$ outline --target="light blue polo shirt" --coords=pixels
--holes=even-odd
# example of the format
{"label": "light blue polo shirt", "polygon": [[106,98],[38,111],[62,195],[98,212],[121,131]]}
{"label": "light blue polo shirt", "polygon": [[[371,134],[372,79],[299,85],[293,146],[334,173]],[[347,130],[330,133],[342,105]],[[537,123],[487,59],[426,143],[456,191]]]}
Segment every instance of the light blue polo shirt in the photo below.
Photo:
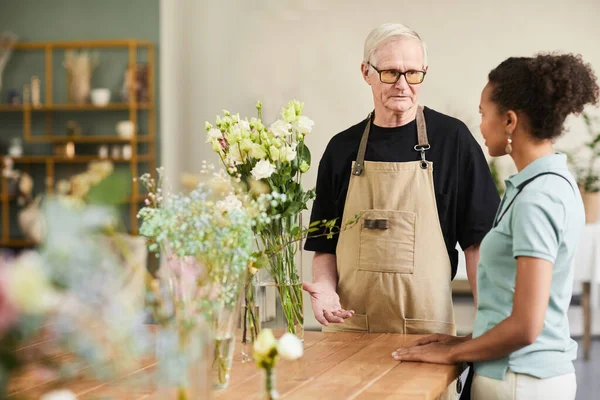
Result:
{"label": "light blue polo shirt", "polygon": [[519,185],[542,172],[553,172],[564,176],[568,181],[556,175],[542,175],[525,186],[498,224],[486,236],[480,245],[480,260],[478,268],[478,308],[474,325],[473,338],[480,336],[508,317],[512,312],[517,264],[516,257],[526,256],[539,258],[553,262],[553,272],[549,303],[542,331],[534,343],[521,349],[502,359],[475,363],[475,374],[503,381],[507,370],[540,378],[547,378],[574,372],[573,361],[577,354],[577,343],[571,339],[567,314],[572,294],[573,278],[572,259],[585,223],[583,203],[576,183],[568,169],[566,155],[557,153],[537,159],[517,174],[506,180],[506,193],[496,218],[503,213],[517,192]]}

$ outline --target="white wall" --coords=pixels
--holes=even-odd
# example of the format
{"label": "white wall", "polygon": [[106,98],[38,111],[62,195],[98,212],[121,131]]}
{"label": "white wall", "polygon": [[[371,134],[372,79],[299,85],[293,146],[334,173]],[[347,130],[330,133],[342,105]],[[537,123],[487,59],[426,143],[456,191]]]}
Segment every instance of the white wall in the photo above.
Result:
{"label": "white wall", "polygon": [[[354,0],[241,0],[235,1],[161,0],[162,95],[162,154],[165,167],[175,176],[180,172],[197,170],[202,160],[217,160],[204,142],[204,120],[212,121],[224,108],[245,116],[254,116],[256,99],[262,100],[265,107],[264,116],[267,121],[274,120],[281,107],[292,97],[305,102],[305,114],[315,121],[315,130],[306,140],[316,161],[303,182],[308,188],[314,185],[318,160],[330,138],[336,133],[366,117],[372,106],[371,92],[360,76],[363,40],[372,28],[383,22],[402,22],[416,30],[428,44],[430,68],[423,87],[421,103],[462,119],[471,129],[476,138],[480,139],[478,107],[480,93],[492,68],[509,56],[528,56],[540,51],[564,51],[581,53],[600,75],[600,0],[476,0],[452,2],[443,0],[382,0],[369,2]],[[581,121],[573,119],[568,122],[572,130],[557,147],[575,148],[585,136]],[[305,277],[310,277],[310,254],[305,254]],[[506,175],[511,172],[510,160],[506,159],[501,162]],[[308,326],[316,324],[308,307],[307,313]]]}

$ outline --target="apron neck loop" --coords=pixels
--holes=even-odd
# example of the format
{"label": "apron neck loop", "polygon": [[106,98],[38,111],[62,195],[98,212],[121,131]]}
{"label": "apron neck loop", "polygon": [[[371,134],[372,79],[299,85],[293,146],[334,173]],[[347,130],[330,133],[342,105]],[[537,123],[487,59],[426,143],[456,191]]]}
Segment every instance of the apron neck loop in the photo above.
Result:
{"label": "apron neck loop", "polygon": [[423,109],[423,106],[418,106],[416,117],[417,126],[418,144],[413,148],[420,153],[421,159],[421,165],[420,163],[422,169],[427,169],[428,165],[425,155],[425,151],[430,150],[430,145],[428,141],[428,137],[427,133],[426,126]]}
{"label": "apron neck loop", "polygon": [[[418,143],[414,148],[416,151],[420,152],[421,158],[421,169],[427,169],[428,163],[425,156],[425,151],[430,149],[423,110],[423,106],[419,105],[417,111],[416,116]],[[372,123],[374,119],[374,111],[371,111],[365,121],[366,125],[362,136],[356,161],[353,169],[352,174],[356,176],[360,176],[364,168],[364,161],[370,129]]]}

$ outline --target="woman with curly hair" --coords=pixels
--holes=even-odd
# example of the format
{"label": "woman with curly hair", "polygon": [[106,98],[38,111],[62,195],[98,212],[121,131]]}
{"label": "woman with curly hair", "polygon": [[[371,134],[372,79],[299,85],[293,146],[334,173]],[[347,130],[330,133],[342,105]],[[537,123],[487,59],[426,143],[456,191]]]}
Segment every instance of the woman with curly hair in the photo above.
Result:
{"label": "woman with curly hair", "polygon": [[573,362],[577,354],[577,345],[570,336],[567,312],[572,295],[573,279],[572,259],[585,222],[583,205],[575,180],[568,170],[566,156],[553,150],[553,140],[562,134],[564,121],[568,115],[581,113],[587,104],[597,104],[599,95],[597,80],[590,66],[578,56],[570,55],[543,54],[532,58],[509,58],[491,71],[481,96],[480,111],[482,117],[481,131],[490,155],[494,157],[510,154],[519,172],[506,181],[506,193],[497,213],[492,229],[483,240],[480,248],[481,256],[478,269],[478,304],[473,333],[465,338],[436,334],[415,342],[410,348],[396,350],[392,355],[397,360],[453,364],[474,361],[475,373],[471,394],[474,399],[492,400],[497,399],[575,399],[576,383]]}

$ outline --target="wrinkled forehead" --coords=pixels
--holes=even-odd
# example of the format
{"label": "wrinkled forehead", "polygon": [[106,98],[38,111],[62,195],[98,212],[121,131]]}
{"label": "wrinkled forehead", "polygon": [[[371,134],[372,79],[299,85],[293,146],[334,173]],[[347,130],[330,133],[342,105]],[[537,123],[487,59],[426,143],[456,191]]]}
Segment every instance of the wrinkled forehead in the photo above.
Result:
{"label": "wrinkled forehead", "polygon": [[424,50],[420,41],[412,38],[395,38],[384,42],[378,46],[372,54],[370,62],[380,68],[401,68],[399,67],[418,69],[425,67],[424,62]]}

